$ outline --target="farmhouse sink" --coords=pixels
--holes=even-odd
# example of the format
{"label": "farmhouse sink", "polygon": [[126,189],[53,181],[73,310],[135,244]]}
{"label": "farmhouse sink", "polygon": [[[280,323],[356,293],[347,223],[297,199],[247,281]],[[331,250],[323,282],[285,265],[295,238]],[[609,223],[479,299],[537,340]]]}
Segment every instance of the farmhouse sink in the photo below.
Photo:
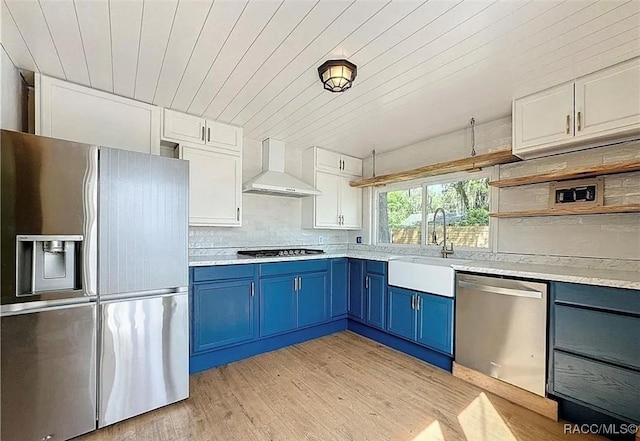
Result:
{"label": "farmhouse sink", "polygon": [[466,260],[422,257],[412,257],[397,257],[389,261],[388,268],[389,285],[450,297],[454,297],[455,287],[455,272],[451,265],[458,263],[464,263]]}

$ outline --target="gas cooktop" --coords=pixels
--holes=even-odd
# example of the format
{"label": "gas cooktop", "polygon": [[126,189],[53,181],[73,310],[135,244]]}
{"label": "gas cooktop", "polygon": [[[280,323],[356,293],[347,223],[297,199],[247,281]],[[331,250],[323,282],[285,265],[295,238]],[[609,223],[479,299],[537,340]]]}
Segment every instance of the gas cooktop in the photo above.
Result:
{"label": "gas cooktop", "polygon": [[237,254],[240,255],[249,256],[257,258],[266,257],[287,257],[292,256],[309,255],[322,254],[325,252],[322,250],[308,249],[303,249],[294,248],[290,249],[280,249],[258,250],[252,250],[238,251]]}

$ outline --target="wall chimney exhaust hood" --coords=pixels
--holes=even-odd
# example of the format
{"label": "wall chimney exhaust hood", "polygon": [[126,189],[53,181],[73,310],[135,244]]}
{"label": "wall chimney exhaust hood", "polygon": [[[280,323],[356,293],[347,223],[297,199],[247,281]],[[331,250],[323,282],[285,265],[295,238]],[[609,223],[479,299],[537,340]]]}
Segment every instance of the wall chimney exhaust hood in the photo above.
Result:
{"label": "wall chimney exhaust hood", "polygon": [[268,138],[262,141],[262,164],[263,172],[245,183],[243,187],[243,192],[292,197],[305,197],[317,195],[322,193],[312,186],[284,172],[285,158],[285,145],[283,141]]}

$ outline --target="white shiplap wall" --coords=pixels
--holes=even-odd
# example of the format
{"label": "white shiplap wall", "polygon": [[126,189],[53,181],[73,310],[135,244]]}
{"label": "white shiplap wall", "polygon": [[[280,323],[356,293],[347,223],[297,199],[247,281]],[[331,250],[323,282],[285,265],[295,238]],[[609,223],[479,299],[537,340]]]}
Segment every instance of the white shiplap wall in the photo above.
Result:
{"label": "white shiplap wall", "polygon": [[[496,248],[493,253],[475,258],[506,259],[520,260],[526,256],[536,256],[536,262],[541,264],[545,256],[551,256],[550,261],[561,257],[578,258],[570,263],[578,266],[580,258],[629,260],[640,261],[640,213],[619,214],[498,219]],[[376,162],[377,175],[468,156],[470,149],[470,130],[466,129],[427,140],[379,155]],[[499,166],[500,178],[514,177],[597,164],[616,162],[640,158],[640,141],[586,150]],[[498,193],[498,206],[500,211],[516,211],[546,207],[549,195],[547,183],[500,189]],[[605,204],[640,203],[640,173],[635,172],[605,177]],[[479,154],[509,145],[511,138],[511,118],[504,118],[476,125],[476,149]],[[364,163],[365,177],[371,176],[371,158]],[[365,193],[365,210],[370,204],[371,196]],[[368,226],[361,234],[366,238],[373,228]]]}
{"label": "white shiplap wall", "polygon": [[[239,228],[203,227],[191,227],[189,233],[190,255],[204,255],[218,253],[230,248],[275,247],[307,246],[318,245],[318,238],[322,235],[325,246],[348,243],[349,233],[344,231],[302,229],[301,224],[301,200],[297,198],[282,197],[243,193],[243,226]],[[262,143],[245,138],[243,156],[243,179],[246,181],[261,172]],[[285,170],[298,178],[301,173],[301,152],[287,149]]]}

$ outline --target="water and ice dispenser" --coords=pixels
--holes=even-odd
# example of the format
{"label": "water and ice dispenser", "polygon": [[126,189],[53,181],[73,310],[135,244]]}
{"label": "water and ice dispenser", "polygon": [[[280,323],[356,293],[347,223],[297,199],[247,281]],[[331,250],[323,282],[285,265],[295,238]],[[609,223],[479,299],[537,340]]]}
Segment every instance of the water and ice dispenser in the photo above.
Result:
{"label": "water and ice dispenser", "polygon": [[17,274],[16,287],[18,296],[34,295],[39,293],[64,290],[65,291],[82,289],[81,274],[81,252],[83,236],[79,235],[31,235],[31,236],[17,236]]}

